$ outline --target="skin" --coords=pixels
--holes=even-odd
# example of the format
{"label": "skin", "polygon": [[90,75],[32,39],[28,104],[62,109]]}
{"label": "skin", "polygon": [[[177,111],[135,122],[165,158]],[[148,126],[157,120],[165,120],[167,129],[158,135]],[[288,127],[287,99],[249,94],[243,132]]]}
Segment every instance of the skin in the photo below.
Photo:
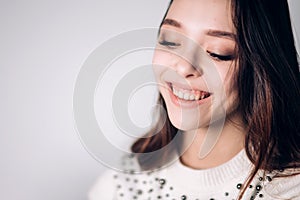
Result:
{"label": "skin", "polygon": [[[187,140],[183,141],[183,146],[189,146],[180,158],[183,164],[189,167],[197,169],[204,169],[218,166],[228,161],[243,149],[244,134],[244,127],[239,113],[236,109],[238,104],[237,99],[237,91],[234,81],[234,72],[239,68],[234,66],[236,62],[235,53],[234,29],[231,18],[230,1],[226,0],[211,1],[203,0],[174,0],[162,26],[158,40],[158,44],[153,57],[153,68],[160,91],[166,103],[168,115],[172,124],[179,129],[184,131]],[[198,93],[194,91],[205,91],[211,93],[210,97],[197,102],[199,103],[177,99],[172,96],[172,86],[180,90],[185,89],[192,90],[191,93]],[[199,159],[199,150],[201,149],[206,137],[212,137],[212,135],[219,135],[214,139],[216,142],[209,154]],[[209,127],[213,129],[208,133]]]}

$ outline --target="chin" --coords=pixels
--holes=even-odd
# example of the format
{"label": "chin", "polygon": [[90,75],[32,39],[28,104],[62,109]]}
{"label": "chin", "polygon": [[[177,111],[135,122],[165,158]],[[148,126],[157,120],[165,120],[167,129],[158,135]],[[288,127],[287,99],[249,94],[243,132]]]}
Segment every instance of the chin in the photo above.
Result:
{"label": "chin", "polygon": [[194,118],[188,117],[189,118],[182,117],[184,118],[180,119],[177,114],[177,116],[171,113],[168,113],[170,122],[171,122],[173,126],[180,130],[185,131],[190,131],[195,130],[201,128],[207,127],[209,125],[209,121],[207,122],[205,122],[201,120],[197,119],[197,117],[192,117]]}

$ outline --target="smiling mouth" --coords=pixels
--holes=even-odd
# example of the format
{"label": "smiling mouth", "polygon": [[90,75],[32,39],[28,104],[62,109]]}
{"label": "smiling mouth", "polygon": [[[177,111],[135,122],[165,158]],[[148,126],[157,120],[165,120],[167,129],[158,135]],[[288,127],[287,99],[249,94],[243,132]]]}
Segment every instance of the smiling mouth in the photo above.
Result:
{"label": "smiling mouth", "polygon": [[199,101],[207,98],[211,96],[211,93],[210,93],[206,91],[196,90],[184,89],[176,86],[172,84],[169,84],[170,87],[173,94],[179,99],[187,101]]}

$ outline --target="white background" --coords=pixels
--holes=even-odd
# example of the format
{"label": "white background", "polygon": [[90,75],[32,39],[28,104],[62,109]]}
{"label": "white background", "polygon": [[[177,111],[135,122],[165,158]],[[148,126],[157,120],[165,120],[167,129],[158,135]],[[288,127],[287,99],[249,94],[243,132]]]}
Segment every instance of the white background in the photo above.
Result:
{"label": "white background", "polygon": [[[41,1],[35,0],[22,1],[18,0],[5,1],[0,0],[0,9],[0,119],[1,123],[0,130],[0,199],[11,200],[80,200],[85,199],[88,190],[104,167],[91,157],[83,147],[78,137],[73,119],[72,103],[73,91],[76,78],[81,66],[90,53],[104,41],[121,32],[144,27],[157,27],[163,16],[168,3],[168,0],[135,0],[125,1],[107,0],[95,1],[64,0],[60,1],[48,0]],[[300,33],[300,0],[291,0],[292,14],[296,28]]]}

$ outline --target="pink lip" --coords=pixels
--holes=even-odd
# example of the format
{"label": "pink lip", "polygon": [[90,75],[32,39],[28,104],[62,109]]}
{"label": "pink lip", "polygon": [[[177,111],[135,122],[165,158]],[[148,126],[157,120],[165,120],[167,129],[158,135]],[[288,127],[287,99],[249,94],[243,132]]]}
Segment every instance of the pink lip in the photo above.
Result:
{"label": "pink lip", "polygon": [[[168,83],[169,88],[168,89],[171,100],[173,103],[175,105],[181,108],[194,108],[211,101],[212,94],[212,92],[210,96],[204,99],[196,101],[191,101],[180,99],[176,96],[173,94],[172,89],[171,87],[173,83]],[[181,84],[176,84],[176,86],[180,87],[180,88],[188,90],[192,90],[192,88],[186,87],[188,86],[180,85],[184,87],[182,87],[178,86]],[[200,90],[198,89],[193,89],[195,90]]]}

